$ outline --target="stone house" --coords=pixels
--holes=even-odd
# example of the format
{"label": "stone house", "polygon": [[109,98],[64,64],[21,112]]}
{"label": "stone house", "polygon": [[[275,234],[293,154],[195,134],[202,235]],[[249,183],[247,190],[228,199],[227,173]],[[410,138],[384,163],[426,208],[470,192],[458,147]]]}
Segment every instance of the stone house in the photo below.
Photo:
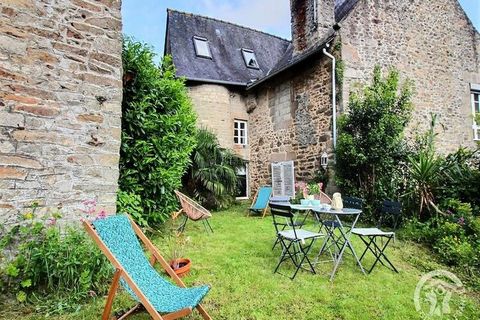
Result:
{"label": "stone house", "polygon": [[109,213],[115,212],[121,127],[122,73],[121,52],[122,48],[120,0],[97,0],[93,1],[75,0],[1,0],[0,5],[0,225],[15,222],[36,201],[40,207],[39,212],[58,210],[66,215],[66,220],[77,220],[81,212],[83,200],[97,199],[99,209],[104,209]]}
{"label": "stone house", "polygon": [[261,185],[273,183],[274,193],[292,195],[294,179],[308,180],[319,170],[322,154],[327,153],[332,160],[336,136],[336,118],[347,106],[349,93],[370,80],[375,65],[379,65],[385,70],[395,66],[404,78],[415,81],[414,116],[408,130],[409,134],[425,130],[428,126],[431,112],[438,114],[444,129],[439,132],[437,145],[442,153],[454,151],[460,146],[473,147],[479,138],[477,126],[472,115],[480,110],[480,35],[456,0],[423,1],[367,0],[291,0],[292,41],[288,41],[265,33],[216,19],[168,10],[165,53],[172,55],[179,76],[185,77],[200,123],[216,132],[222,145],[232,149],[248,161],[247,178],[244,194],[249,195]]}

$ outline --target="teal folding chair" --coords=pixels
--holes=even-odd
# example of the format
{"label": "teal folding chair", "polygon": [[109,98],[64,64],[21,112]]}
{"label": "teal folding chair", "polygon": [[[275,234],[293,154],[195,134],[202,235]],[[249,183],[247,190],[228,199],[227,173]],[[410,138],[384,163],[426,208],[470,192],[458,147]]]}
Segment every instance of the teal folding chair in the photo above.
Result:
{"label": "teal folding chair", "polygon": [[[101,320],[109,319],[114,297],[120,283],[138,304],[117,319],[124,319],[128,316],[138,311],[142,305],[154,320],[167,319],[176,319],[191,314],[193,307],[197,309],[204,319],[212,319],[199,303],[209,291],[209,286],[204,285],[187,288],[160,253],[135,223],[126,215],[117,215],[103,219],[99,219],[93,222],[83,221],[84,226],[91,237],[116,269]],[[177,285],[172,283],[161,275],[153,266],[157,261]],[[144,245],[151,255],[148,260],[138,238],[142,241]]]}
{"label": "teal folding chair", "polygon": [[268,186],[264,186],[260,187],[256,194],[254,198],[253,203],[249,209],[249,214],[252,212],[262,214],[262,217],[265,217],[268,207],[270,197],[272,193],[272,187]]}

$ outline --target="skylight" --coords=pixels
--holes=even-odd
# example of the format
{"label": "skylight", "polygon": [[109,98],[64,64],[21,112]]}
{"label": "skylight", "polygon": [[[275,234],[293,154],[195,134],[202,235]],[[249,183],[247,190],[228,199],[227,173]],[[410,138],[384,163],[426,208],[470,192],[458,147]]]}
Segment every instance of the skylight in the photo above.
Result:
{"label": "skylight", "polygon": [[202,37],[194,36],[193,38],[195,50],[195,52],[198,57],[209,58],[211,59],[212,57],[207,39]]}
{"label": "skylight", "polygon": [[259,66],[255,56],[255,54],[252,50],[246,49],[240,49],[242,50],[242,54],[246,65],[248,68],[259,69]]}

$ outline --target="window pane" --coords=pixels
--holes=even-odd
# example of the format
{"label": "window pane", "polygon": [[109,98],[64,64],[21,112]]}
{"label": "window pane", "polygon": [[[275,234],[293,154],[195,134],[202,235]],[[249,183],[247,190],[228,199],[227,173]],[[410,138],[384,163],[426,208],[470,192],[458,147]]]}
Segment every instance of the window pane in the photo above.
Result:
{"label": "window pane", "polygon": [[237,129],[239,124],[236,120],[234,123],[234,128]]}
{"label": "window pane", "polygon": [[480,112],[480,104],[478,101],[474,103],[474,106],[475,112]]}
{"label": "window pane", "polygon": [[259,68],[254,52],[250,50],[242,49],[242,53],[243,55],[244,61],[247,67],[252,68],[258,69]]}
{"label": "window pane", "polygon": [[245,123],[243,122],[240,123],[240,128],[243,129],[245,128]]}
{"label": "window pane", "polygon": [[234,143],[239,143],[238,137],[234,137]]}
{"label": "window pane", "polygon": [[196,55],[198,56],[207,57],[211,58],[210,49],[209,51],[208,41],[205,39],[195,37],[194,40]]}

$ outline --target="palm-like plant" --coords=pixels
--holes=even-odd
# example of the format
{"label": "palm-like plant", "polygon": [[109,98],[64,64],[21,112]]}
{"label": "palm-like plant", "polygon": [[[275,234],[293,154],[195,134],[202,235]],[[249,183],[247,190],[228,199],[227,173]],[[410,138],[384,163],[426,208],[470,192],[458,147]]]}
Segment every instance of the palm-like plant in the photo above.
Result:
{"label": "palm-like plant", "polygon": [[410,191],[406,193],[406,196],[415,199],[418,205],[418,214],[417,218],[421,218],[425,212],[433,209],[437,214],[442,213],[435,203],[435,195],[439,192],[442,187],[442,181],[443,175],[449,168],[449,163],[442,158],[437,156],[435,152],[435,139],[436,135],[435,130],[437,115],[432,115],[430,127],[424,136],[418,142],[420,145],[420,150],[414,155],[408,156],[408,170],[411,186]]}
{"label": "palm-like plant", "polygon": [[192,164],[183,179],[183,184],[187,192],[207,207],[212,208],[220,207],[233,198],[237,189],[237,170],[244,165],[245,162],[231,151],[220,147],[218,140],[215,134],[205,129],[199,129],[197,133],[197,145],[191,156]]}
{"label": "palm-like plant", "polygon": [[417,155],[408,157],[409,168],[409,172],[413,187],[407,195],[413,196],[417,199],[419,207],[418,217],[422,216],[423,212],[427,209],[433,208],[437,213],[441,212],[435,204],[435,194],[440,187],[441,174],[444,168],[444,161],[432,152],[428,151],[422,151]]}

